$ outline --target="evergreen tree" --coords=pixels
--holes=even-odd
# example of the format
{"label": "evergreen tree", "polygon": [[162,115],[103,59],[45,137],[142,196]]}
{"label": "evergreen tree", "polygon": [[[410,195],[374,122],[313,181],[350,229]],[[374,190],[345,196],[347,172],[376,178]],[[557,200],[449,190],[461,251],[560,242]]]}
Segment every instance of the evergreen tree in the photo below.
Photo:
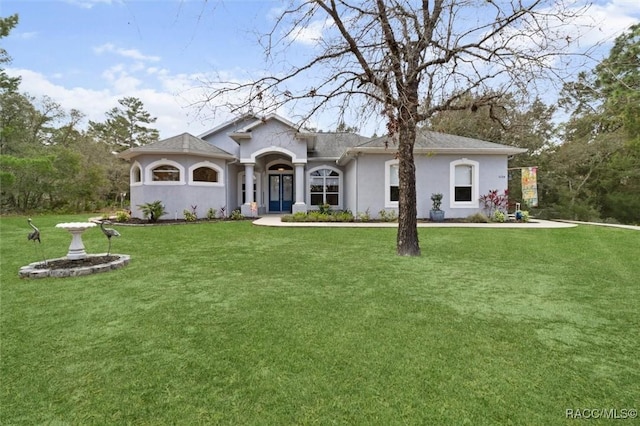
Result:
{"label": "evergreen tree", "polygon": [[106,144],[111,146],[114,151],[120,152],[130,148],[139,147],[158,140],[160,134],[157,130],[146,126],[155,122],[157,118],[151,117],[150,113],[145,110],[142,101],[134,97],[126,97],[119,100],[120,107],[115,107],[106,113],[107,118],[105,122],[101,123],[89,121],[89,133],[98,140]]}
{"label": "evergreen tree", "polygon": [[557,174],[559,211],[565,216],[582,219],[604,219],[609,218],[626,223],[640,223],[640,24],[636,24],[616,39],[609,56],[602,61],[590,73],[582,72],[574,83],[565,85],[561,103],[572,115],[564,127],[564,142],[557,148],[553,159]]}

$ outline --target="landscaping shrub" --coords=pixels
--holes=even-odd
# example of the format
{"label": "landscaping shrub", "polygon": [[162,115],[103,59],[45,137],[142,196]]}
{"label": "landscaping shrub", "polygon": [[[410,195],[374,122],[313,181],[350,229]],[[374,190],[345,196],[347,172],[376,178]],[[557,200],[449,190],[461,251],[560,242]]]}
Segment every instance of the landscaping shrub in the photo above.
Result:
{"label": "landscaping shrub", "polygon": [[368,222],[372,219],[371,218],[369,210],[368,208],[365,212],[359,212],[357,215],[357,219],[360,221],[364,222]]}
{"label": "landscaping shrub", "polygon": [[397,220],[397,211],[393,210],[388,211],[383,209],[378,212],[378,217],[381,221],[386,222],[392,222]]}
{"label": "landscaping shrub", "polygon": [[467,216],[466,221],[472,223],[488,223],[489,221],[488,217],[484,214],[480,212]]}
{"label": "landscaping shrub", "polygon": [[192,212],[192,211],[185,209],[183,212],[184,217],[185,221],[190,222],[195,222],[197,219],[197,215]]}
{"label": "landscaping shrub", "polygon": [[130,219],[130,215],[129,212],[122,210],[118,211],[117,211],[115,215],[117,223],[118,222],[126,222]]}
{"label": "landscaping shrub", "polygon": [[243,216],[240,209],[236,209],[234,210],[233,210],[230,216],[230,219],[233,220],[244,220],[245,218],[244,214]]}

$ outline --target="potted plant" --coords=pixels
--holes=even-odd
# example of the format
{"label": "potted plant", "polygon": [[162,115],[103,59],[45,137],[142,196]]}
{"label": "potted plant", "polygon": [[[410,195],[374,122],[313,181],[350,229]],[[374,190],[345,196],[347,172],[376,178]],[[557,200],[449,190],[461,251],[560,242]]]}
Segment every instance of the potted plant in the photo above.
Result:
{"label": "potted plant", "polygon": [[444,220],[444,211],[440,209],[442,201],[443,195],[442,193],[433,193],[431,196],[432,204],[432,208],[429,213],[429,218],[433,221],[439,222]]}

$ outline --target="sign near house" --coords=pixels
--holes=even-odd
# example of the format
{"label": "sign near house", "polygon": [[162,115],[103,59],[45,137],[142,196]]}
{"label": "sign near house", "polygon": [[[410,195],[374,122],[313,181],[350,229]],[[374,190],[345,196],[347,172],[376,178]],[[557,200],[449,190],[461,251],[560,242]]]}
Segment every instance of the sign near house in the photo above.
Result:
{"label": "sign near house", "polygon": [[521,169],[521,174],[522,192],[523,200],[528,206],[533,207],[538,207],[537,179],[537,167],[526,167]]}

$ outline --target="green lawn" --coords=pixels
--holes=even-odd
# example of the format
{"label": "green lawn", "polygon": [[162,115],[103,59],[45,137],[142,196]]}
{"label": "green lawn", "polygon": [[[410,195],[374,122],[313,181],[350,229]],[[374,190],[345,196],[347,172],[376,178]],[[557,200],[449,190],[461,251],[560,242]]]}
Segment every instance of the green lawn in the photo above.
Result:
{"label": "green lawn", "polygon": [[[243,221],[155,227],[117,227],[123,236],[113,241],[112,253],[131,254],[131,264],[118,271],[77,278],[25,280],[17,277],[18,268],[41,257],[27,237],[29,230],[25,217],[0,218],[1,290],[0,424],[140,424],[201,424],[279,425],[288,424],[474,424],[574,424],[564,415],[568,409],[640,409],[640,232],[586,225],[568,229],[419,229],[423,256],[403,259],[395,255],[395,229],[262,228]],[[86,216],[42,216],[33,218],[42,231],[42,248],[47,259],[66,255],[70,234],[54,227],[58,222],[84,220]],[[89,253],[106,252],[107,240],[96,228],[83,235]]]}

